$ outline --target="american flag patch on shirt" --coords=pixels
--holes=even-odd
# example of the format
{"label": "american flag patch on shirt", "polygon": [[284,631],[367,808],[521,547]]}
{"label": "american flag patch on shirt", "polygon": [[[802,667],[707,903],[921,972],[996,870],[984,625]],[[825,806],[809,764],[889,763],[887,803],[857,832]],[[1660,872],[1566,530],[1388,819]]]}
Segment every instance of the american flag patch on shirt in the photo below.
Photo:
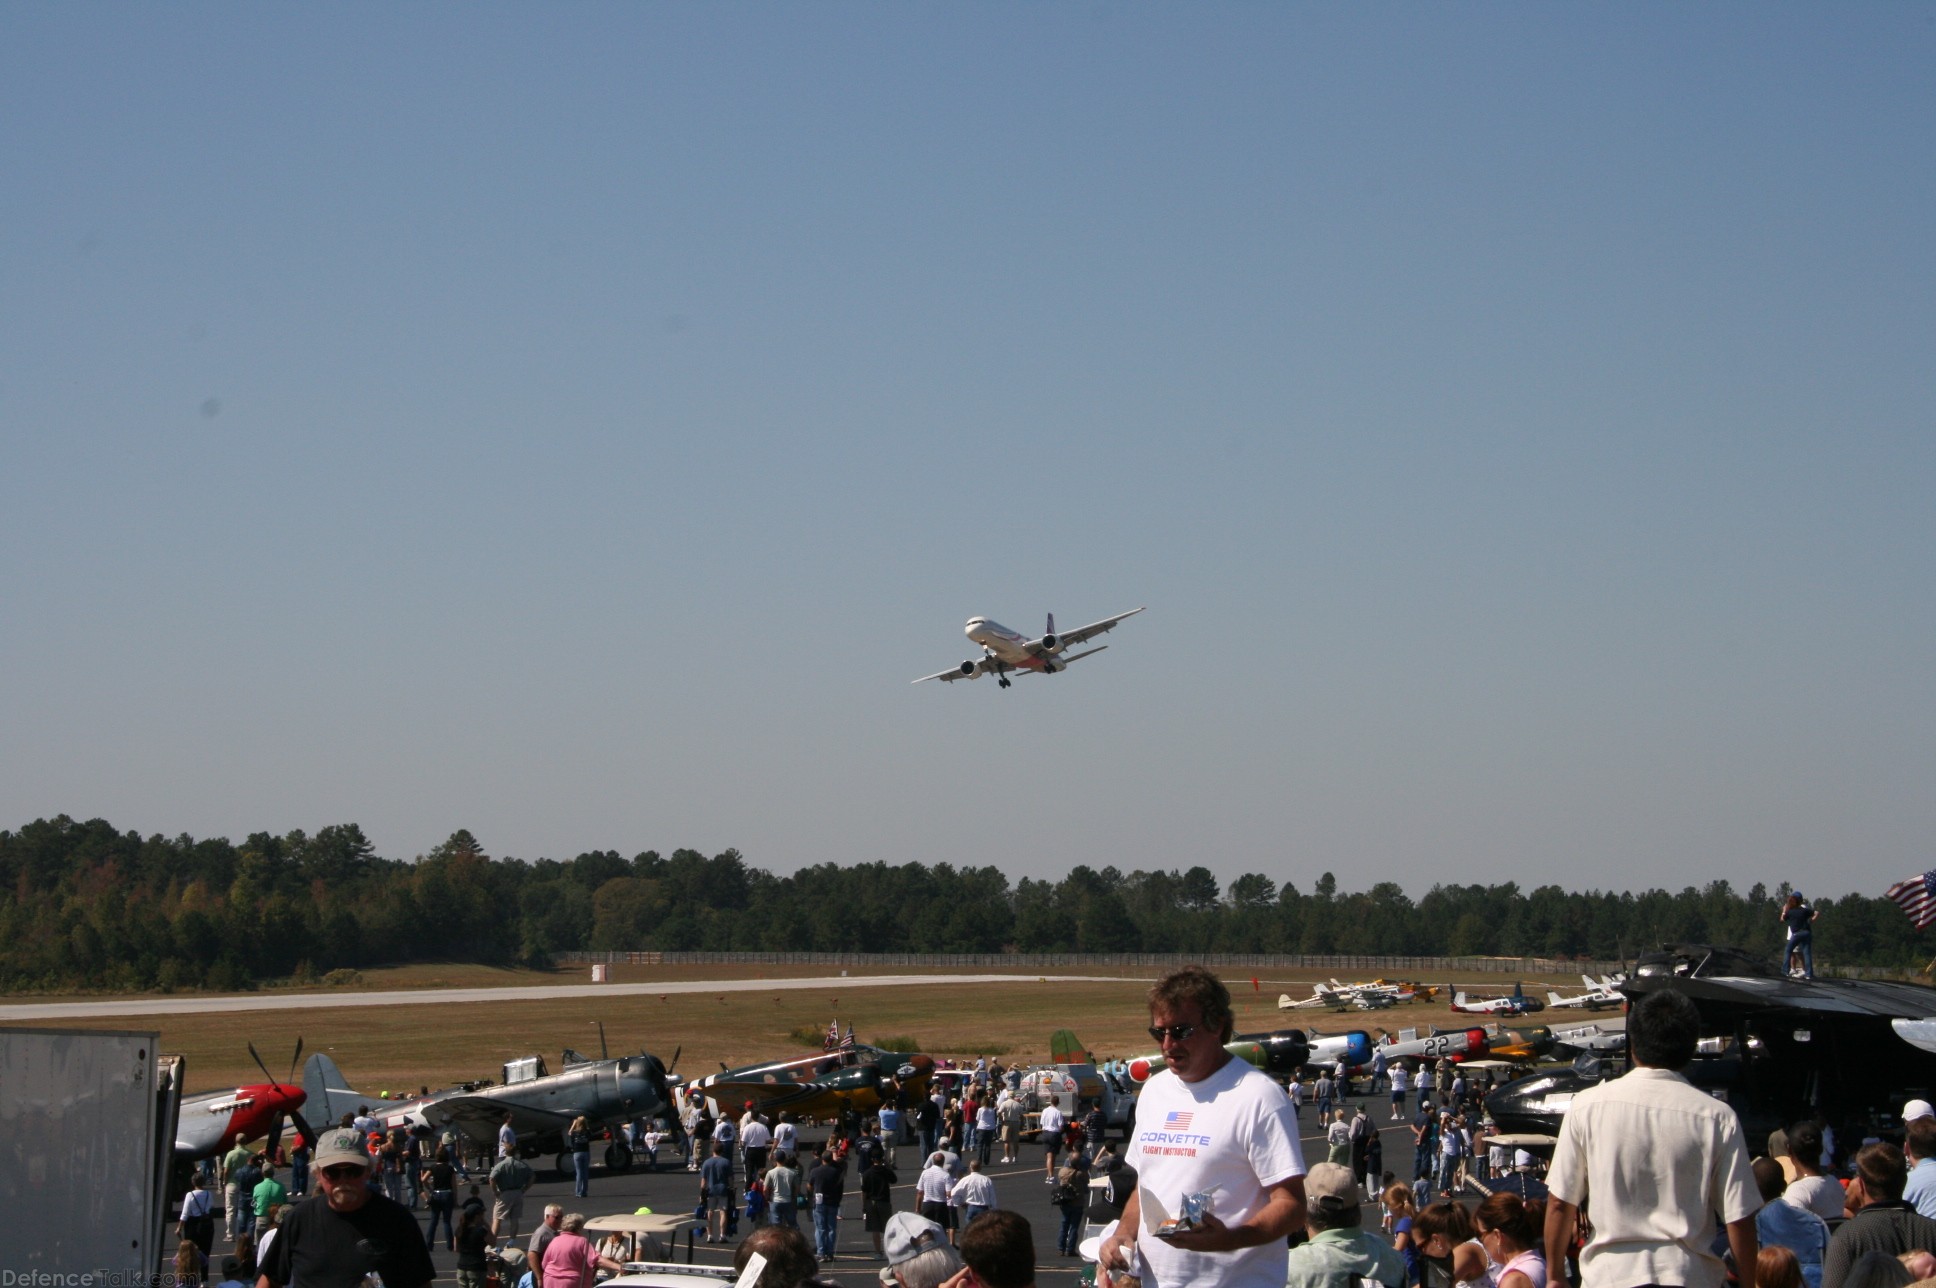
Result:
{"label": "american flag patch on shirt", "polygon": [[1193,1116],[1191,1112],[1178,1111],[1169,1113],[1166,1117],[1164,1127],[1166,1131],[1188,1131]]}

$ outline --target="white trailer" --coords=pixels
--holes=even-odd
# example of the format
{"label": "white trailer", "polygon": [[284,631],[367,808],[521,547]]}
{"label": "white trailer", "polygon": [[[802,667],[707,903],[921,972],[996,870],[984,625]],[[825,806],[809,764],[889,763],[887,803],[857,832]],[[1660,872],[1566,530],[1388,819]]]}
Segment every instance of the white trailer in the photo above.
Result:
{"label": "white trailer", "polygon": [[180,1092],[181,1060],[157,1054],[157,1033],[86,1030],[0,1029],[0,1212],[0,1266],[19,1273],[15,1282],[106,1287],[115,1283],[145,1283],[164,1260],[163,1225],[174,1216],[165,1210]]}

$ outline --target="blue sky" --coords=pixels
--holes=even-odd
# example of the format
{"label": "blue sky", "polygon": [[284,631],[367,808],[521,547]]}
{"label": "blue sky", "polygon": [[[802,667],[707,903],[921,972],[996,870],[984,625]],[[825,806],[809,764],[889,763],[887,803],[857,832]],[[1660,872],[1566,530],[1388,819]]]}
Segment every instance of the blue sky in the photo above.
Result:
{"label": "blue sky", "polygon": [[[1936,861],[1936,249],[1936,13],[1921,5],[1088,5],[8,6],[0,12],[0,604],[0,827],[65,812],[147,832],[233,836],[358,821],[387,856],[417,855],[464,826],[497,855],[732,846],[776,872],[825,861],[997,863],[1017,879],[1089,863],[1371,882],[1507,881],[1596,889],[1762,881],[1869,894]],[[1147,603],[1104,653],[1059,678],[939,686],[906,683],[969,655],[965,618],[1070,626]]]}

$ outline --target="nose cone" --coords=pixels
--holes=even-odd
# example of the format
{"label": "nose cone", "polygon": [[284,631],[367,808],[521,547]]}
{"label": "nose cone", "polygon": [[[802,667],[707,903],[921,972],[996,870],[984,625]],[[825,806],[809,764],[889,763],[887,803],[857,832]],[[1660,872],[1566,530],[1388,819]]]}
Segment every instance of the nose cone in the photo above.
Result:
{"label": "nose cone", "polygon": [[653,1078],[655,1061],[644,1057],[635,1059],[626,1059],[620,1063],[617,1082],[620,1098],[625,1108],[636,1113],[642,1113],[665,1103],[660,1091],[663,1075],[657,1079]]}

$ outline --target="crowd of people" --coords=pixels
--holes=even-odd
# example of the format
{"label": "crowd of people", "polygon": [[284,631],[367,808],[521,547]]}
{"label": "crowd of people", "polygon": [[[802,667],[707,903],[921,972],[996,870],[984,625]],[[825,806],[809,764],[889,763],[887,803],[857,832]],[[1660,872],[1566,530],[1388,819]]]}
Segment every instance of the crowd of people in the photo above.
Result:
{"label": "crowd of people", "polygon": [[[1646,993],[1628,1016],[1631,1071],[1576,1094],[1547,1165],[1493,1142],[1482,1086],[1470,1085],[1455,1065],[1374,1064],[1368,1084],[1335,1069],[1284,1086],[1224,1049],[1234,1026],[1229,993],[1210,971],[1190,967],[1161,979],[1149,994],[1150,1033],[1165,1064],[1143,1087],[1129,1143],[1107,1143],[1099,1106],[1032,1103],[1017,1072],[990,1061],[918,1094],[889,1095],[874,1115],[845,1114],[805,1141],[801,1123],[748,1102],[732,1115],[694,1094],[676,1119],[633,1125],[634,1145],[654,1168],[676,1153],[692,1177],[705,1240],[767,1257],[761,1284],[802,1286],[854,1249],[837,1238],[851,1188],[873,1253],[897,1288],[1032,1283],[1036,1269],[1027,1220],[1004,1205],[989,1173],[996,1160],[1031,1175],[1040,1150],[1044,1217],[1055,1222],[1057,1256],[1096,1259],[1100,1288],[1359,1288],[1369,1280],[1393,1288],[1623,1288],[1632,1284],[1756,1288],[1894,1288],[1936,1277],[1936,1108],[1914,1099],[1903,1108],[1904,1139],[1841,1143],[1820,1119],[1797,1121],[1751,1153],[1734,1109],[1686,1080],[1701,1026],[1693,1003],[1671,987]],[[183,1281],[210,1281],[219,1186],[226,1248],[218,1281],[262,1288],[353,1288],[348,1266],[378,1270],[387,1288],[423,1288],[440,1230],[464,1288],[482,1288],[490,1252],[522,1240],[523,1199],[534,1178],[507,1119],[487,1175],[475,1180],[451,1141],[369,1131],[354,1117],[326,1135],[302,1164],[240,1149],[217,1161],[182,1202],[177,1271]],[[588,1288],[597,1274],[619,1271],[629,1249],[587,1239],[582,1215],[549,1205],[522,1250],[530,1288]],[[1415,1144],[1410,1183],[1385,1170],[1378,1118]],[[1298,1121],[1307,1104],[1319,1110],[1322,1158],[1306,1161]],[[565,1134],[574,1157],[590,1149],[582,1121]],[[585,1194],[586,1168],[573,1167],[576,1192]]]}

